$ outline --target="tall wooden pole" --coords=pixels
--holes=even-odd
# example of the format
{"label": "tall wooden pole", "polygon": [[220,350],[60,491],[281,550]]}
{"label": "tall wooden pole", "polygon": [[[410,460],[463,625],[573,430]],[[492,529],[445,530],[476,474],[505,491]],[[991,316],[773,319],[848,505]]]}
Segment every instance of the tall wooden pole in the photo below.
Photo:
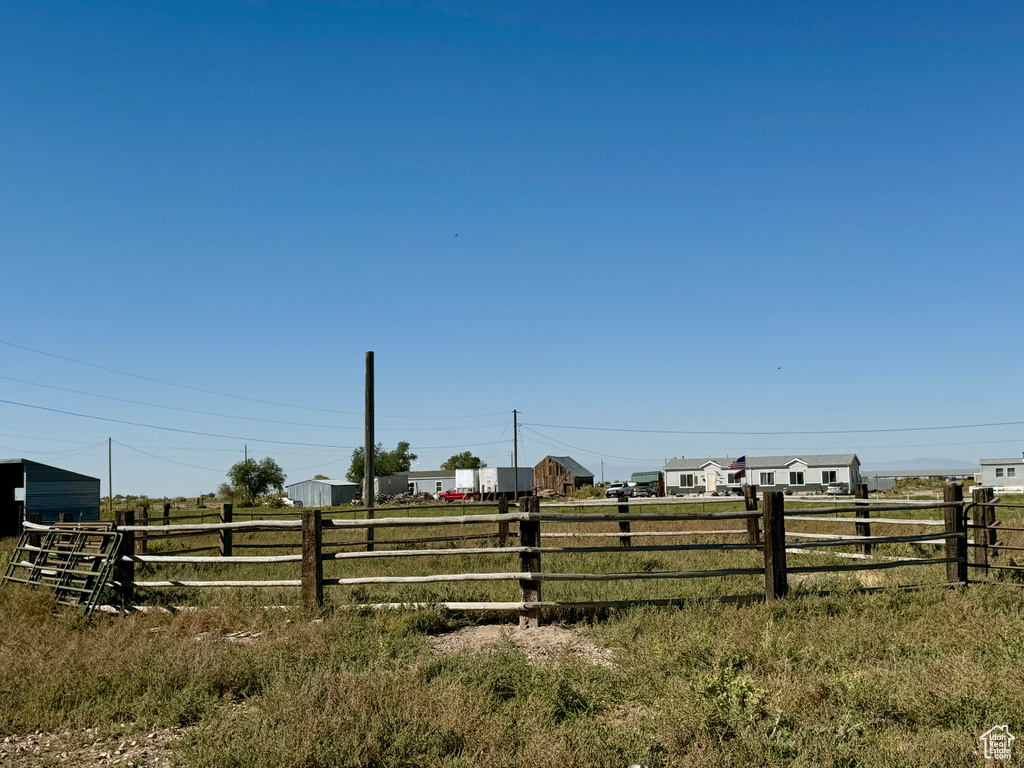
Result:
{"label": "tall wooden pole", "polygon": [[[363,495],[367,519],[374,519],[374,514],[375,492],[374,493],[375,453],[374,424],[374,351],[366,351],[365,391],[365,431],[364,464],[364,484]],[[374,551],[374,528],[370,527],[367,531],[367,551]]]}
{"label": "tall wooden pole", "polygon": [[514,431],[514,451],[513,455],[514,477],[514,499],[518,501],[518,437],[517,414],[517,410],[514,409],[513,413]]}

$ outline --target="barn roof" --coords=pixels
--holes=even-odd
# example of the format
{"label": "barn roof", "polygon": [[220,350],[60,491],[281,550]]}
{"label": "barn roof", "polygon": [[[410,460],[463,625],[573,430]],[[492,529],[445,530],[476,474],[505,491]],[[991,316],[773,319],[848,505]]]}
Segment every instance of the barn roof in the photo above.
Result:
{"label": "barn roof", "polygon": [[584,467],[578,462],[567,456],[549,456],[558,463],[575,477],[582,478],[588,477],[593,478],[594,474]]}

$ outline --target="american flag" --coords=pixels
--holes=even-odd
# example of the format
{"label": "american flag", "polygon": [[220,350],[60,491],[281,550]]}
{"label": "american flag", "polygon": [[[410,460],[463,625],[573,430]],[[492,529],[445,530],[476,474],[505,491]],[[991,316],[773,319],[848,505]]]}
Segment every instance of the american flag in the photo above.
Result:
{"label": "american flag", "polygon": [[730,464],[728,468],[730,470],[738,470],[734,476],[736,480],[744,476],[746,467],[746,456],[741,456]]}

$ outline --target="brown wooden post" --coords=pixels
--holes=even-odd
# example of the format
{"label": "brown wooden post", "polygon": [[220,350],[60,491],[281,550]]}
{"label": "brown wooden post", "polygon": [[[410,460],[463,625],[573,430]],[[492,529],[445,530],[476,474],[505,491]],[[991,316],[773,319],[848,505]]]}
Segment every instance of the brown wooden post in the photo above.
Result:
{"label": "brown wooden post", "polygon": [[975,487],[972,492],[974,506],[972,511],[973,535],[973,563],[980,568],[982,577],[988,578],[989,556],[989,528],[987,512],[989,508],[984,503],[992,501],[993,493],[992,488],[981,488]]}
{"label": "brown wooden post", "polygon": [[[620,533],[619,542],[620,546],[626,548],[631,547],[631,538],[628,534],[630,533],[631,529],[630,521],[624,520],[617,523]],[[620,502],[617,508],[619,514],[625,515],[629,513],[629,505],[623,497],[619,497]]]}
{"label": "brown wooden post", "polygon": [[764,494],[763,524],[764,528],[764,555],[766,600],[771,601],[785,596],[788,591],[784,513],[784,496],[782,492],[772,491]]}
{"label": "brown wooden post", "polygon": [[[135,554],[135,535],[133,531],[122,531],[122,538],[114,569],[114,578],[119,584],[118,591],[121,597],[122,607],[126,608],[134,603],[135,562],[123,561],[124,556]],[[115,524],[118,529],[124,526],[133,526],[135,522],[135,509],[115,510]]]}
{"label": "brown wooden post", "polygon": [[[135,554],[146,554],[148,550],[148,532],[144,532],[136,536]],[[140,509],[137,521],[140,526],[149,526],[149,520],[148,507],[144,505]]]}
{"label": "brown wooden post", "polygon": [[171,504],[168,502],[164,502],[162,508],[163,513],[162,518],[162,525],[169,525],[170,517]]}
{"label": "brown wooden post", "polygon": [[[945,538],[945,557],[954,560],[947,563],[947,581],[951,583],[959,583],[964,585],[968,584],[967,563],[967,550],[965,517],[962,506],[945,508],[945,534],[957,535],[957,538]],[[951,503],[962,502],[963,496],[963,487],[958,483],[946,484],[944,491],[944,502]]]}
{"label": "brown wooden post", "polygon": [[317,613],[323,606],[322,522],[322,512],[318,509],[303,509],[302,514],[301,602],[304,612]]}
{"label": "brown wooden post", "polygon": [[[520,520],[520,547],[539,547],[541,539],[540,534],[540,522],[536,520]],[[541,598],[541,582],[531,579],[523,579],[519,581],[523,603],[539,602]],[[531,607],[520,610],[519,624],[520,628],[539,628],[541,612],[540,607]],[[520,571],[527,573],[539,572],[541,568],[540,552],[520,552]],[[520,499],[520,510],[531,515],[539,513],[539,498],[531,496]]]}
{"label": "brown wooden post", "polygon": [[[761,542],[761,537],[759,521],[758,517],[751,517],[746,520],[747,534],[747,543],[752,544],[757,544]],[[744,491],[745,509],[748,511],[758,511],[757,485],[746,485],[742,487]]]}
{"label": "brown wooden post", "polygon": [[[231,529],[222,529],[220,532],[220,556],[224,557],[228,557],[232,556],[233,550],[233,538]],[[220,509],[220,523],[231,523],[233,516],[233,505],[230,503],[222,503]]]}
{"label": "brown wooden post", "polygon": [[[867,484],[863,483],[855,484],[855,499],[866,500],[869,498]],[[857,522],[855,525],[855,535],[868,537],[871,535],[870,530],[870,523],[864,522]],[[856,518],[867,520],[870,516],[870,510],[866,508],[855,512]],[[866,555],[870,555],[872,546],[868,541],[860,545],[861,552]]]}
{"label": "brown wooden post", "polygon": [[[509,534],[509,525],[508,521],[498,522],[498,534],[500,546],[507,546]],[[509,511],[508,498],[503,496],[498,501],[498,514],[507,515]]]}

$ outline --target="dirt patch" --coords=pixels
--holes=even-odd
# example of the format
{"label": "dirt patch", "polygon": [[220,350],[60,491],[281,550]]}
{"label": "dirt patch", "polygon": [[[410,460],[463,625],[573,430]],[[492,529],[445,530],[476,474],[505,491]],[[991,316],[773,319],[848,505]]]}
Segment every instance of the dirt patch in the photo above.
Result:
{"label": "dirt patch", "polygon": [[174,764],[171,746],[181,735],[181,729],[161,729],[140,733],[101,734],[98,728],[55,733],[36,732],[31,734],[6,736],[0,743],[0,764],[6,768],[78,768],[82,766],[105,766],[149,768],[171,768]]}
{"label": "dirt patch", "polygon": [[610,649],[600,647],[576,631],[558,626],[545,626],[529,629],[523,629],[513,625],[485,625],[465,628],[450,634],[433,637],[435,654],[442,655],[464,652],[475,653],[490,653],[504,642],[512,642],[522,650],[530,662],[539,665],[550,665],[567,656],[577,658],[590,664],[612,666],[612,654]]}

